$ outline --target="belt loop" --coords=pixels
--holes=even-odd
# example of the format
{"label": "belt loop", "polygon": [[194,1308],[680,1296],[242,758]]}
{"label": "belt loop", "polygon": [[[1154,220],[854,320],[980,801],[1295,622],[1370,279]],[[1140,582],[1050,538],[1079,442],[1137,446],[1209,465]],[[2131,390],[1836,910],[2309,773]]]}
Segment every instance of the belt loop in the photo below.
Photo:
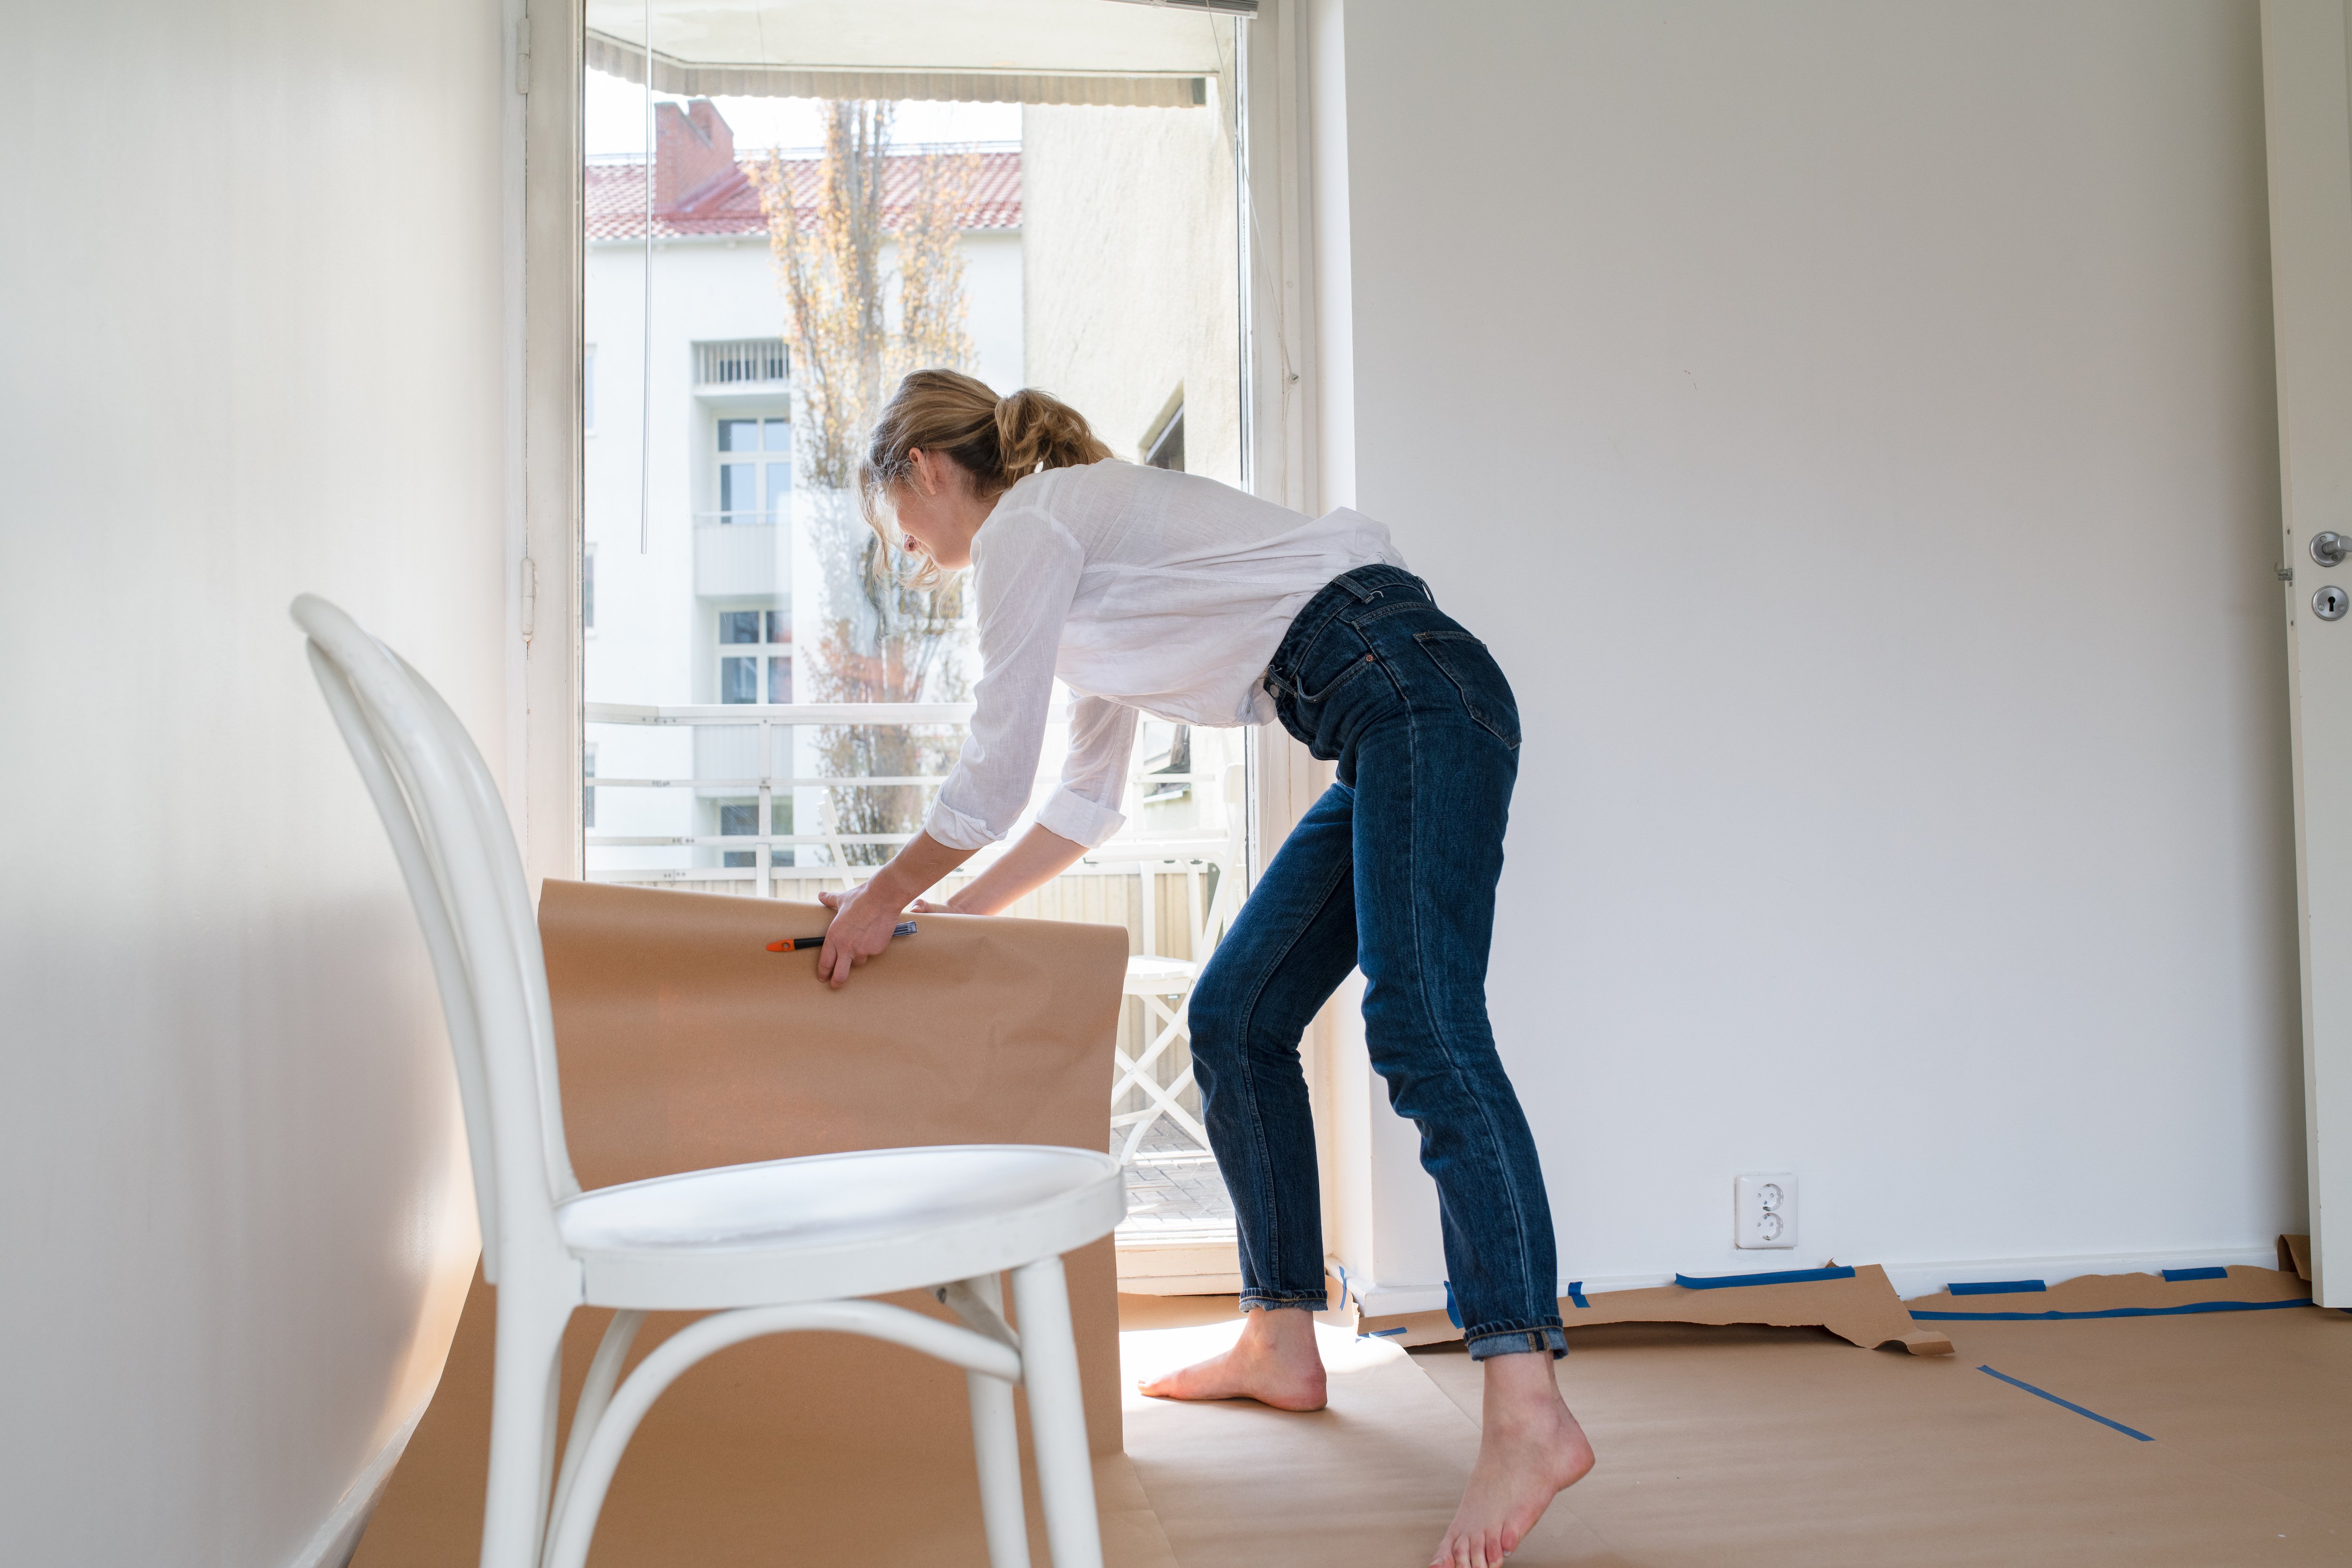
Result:
{"label": "belt loop", "polygon": [[1352,574],[1342,574],[1332,580],[1337,584],[1343,586],[1361,603],[1370,603],[1381,596],[1379,591],[1367,588],[1355,581]]}

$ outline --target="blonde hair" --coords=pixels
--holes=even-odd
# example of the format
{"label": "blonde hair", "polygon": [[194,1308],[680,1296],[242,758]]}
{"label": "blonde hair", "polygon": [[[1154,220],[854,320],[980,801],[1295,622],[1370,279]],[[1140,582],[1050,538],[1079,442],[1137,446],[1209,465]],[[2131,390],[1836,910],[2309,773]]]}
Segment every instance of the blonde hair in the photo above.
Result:
{"label": "blonde hair", "polygon": [[[1026,387],[1001,399],[986,384],[951,369],[914,370],[904,377],[877,416],[857,477],[862,514],[887,549],[900,547],[885,527],[880,509],[890,487],[911,476],[910,451],[919,449],[949,458],[973,476],[976,491],[983,500],[999,495],[1028,474],[1046,468],[1090,465],[1113,456],[1080,413],[1046,393]],[[925,586],[938,580],[938,567],[928,563],[913,583]]]}

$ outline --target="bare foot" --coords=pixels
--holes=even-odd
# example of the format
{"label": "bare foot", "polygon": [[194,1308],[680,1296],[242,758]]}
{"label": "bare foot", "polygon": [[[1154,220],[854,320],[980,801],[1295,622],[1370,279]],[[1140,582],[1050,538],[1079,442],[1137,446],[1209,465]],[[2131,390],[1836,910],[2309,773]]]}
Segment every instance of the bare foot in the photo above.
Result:
{"label": "bare foot", "polygon": [[1496,1568],[1524,1540],[1558,1493],[1583,1478],[1595,1464],[1589,1441],[1559,1394],[1550,1355],[1539,1352],[1493,1356],[1484,1362],[1485,1389],[1480,1452],[1463,1500],[1430,1568]]}
{"label": "bare foot", "polygon": [[1247,1312],[1242,1335],[1230,1351],[1138,1385],[1149,1396],[1182,1400],[1253,1399],[1278,1409],[1307,1413],[1323,1408],[1327,1400],[1326,1373],[1315,1342],[1312,1312],[1286,1309]]}

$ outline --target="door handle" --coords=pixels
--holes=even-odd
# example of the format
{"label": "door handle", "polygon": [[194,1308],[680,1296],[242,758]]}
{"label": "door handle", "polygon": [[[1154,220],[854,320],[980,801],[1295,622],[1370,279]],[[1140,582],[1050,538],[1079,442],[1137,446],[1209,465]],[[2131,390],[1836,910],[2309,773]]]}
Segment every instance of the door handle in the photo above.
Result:
{"label": "door handle", "polygon": [[2344,534],[2331,531],[2319,532],[2311,538],[2308,547],[2310,557],[2322,567],[2333,567],[2342,564],[2352,552],[2352,542]]}

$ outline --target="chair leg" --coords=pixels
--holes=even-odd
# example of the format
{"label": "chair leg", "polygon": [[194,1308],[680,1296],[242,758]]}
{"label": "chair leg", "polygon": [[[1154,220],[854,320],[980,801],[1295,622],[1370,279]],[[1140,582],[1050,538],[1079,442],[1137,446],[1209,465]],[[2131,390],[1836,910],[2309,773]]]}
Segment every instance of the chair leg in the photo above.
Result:
{"label": "chair leg", "polygon": [[[968,1368],[967,1384],[984,1527],[992,1568],[1030,1568],[1013,1383]],[[1018,1342],[1003,1320],[1002,1279],[992,1273],[935,1290],[940,1300],[952,1308],[968,1327],[1018,1350]]]}
{"label": "chair leg", "polygon": [[545,1525],[554,1457],[554,1410],[561,1343],[570,1308],[533,1299],[527,1290],[509,1286],[499,1292],[489,1460],[485,1502],[481,1568],[536,1568]]}
{"label": "chair leg", "polygon": [[1019,1444],[1012,1385],[980,1372],[966,1372],[984,1528],[991,1568],[1030,1568],[1027,1527],[1021,1476]]}
{"label": "chair leg", "polygon": [[618,1382],[622,1365],[646,1315],[643,1310],[622,1309],[611,1320],[588,1372],[577,1403],[555,1483],[551,1521],[560,1519],[583,1455]]}
{"label": "chair leg", "polygon": [[1013,1289],[1043,1505],[1053,1568],[1102,1568],[1101,1544],[1078,1365],[1063,1266],[1059,1258],[1049,1257],[1013,1270]]}

